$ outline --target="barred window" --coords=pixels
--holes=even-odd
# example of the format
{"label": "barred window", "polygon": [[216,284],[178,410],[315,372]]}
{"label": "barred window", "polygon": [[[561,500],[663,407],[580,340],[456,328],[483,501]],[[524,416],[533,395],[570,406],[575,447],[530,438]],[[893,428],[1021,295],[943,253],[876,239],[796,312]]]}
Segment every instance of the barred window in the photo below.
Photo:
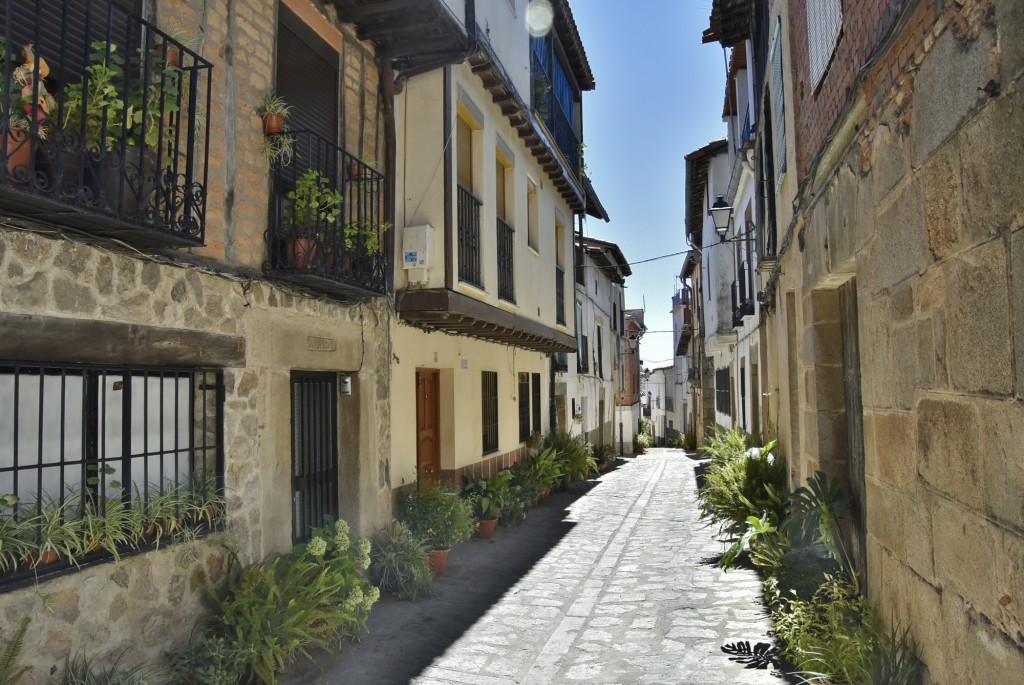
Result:
{"label": "barred window", "polygon": [[518,373],[519,428],[519,440],[522,442],[528,440],[530,435],[530,390],[529,373]]}
{"label": "barred window", "polygon": [[222,493],[222,422],[223,386],[221,373],[213,370],[139,367],[107,368],[83,365],[37,365],[8,362],[0,364],[0,494],[18,497],[15,517],[21,521],[59,507],[61,519],[77,518],[87,507],[107,511],[112,505],[134,511],[176,495],[179,507],[186,493]]}
{"label": "barred window", "polygon": [[731,385],[730,370],[728,366],[724,368],[717,369],[715,373],[715,385],[716,407],[717,411],[722,414],[731,415]]}
{"label": "barred window", "polygon": [[532,383],[532,416],[533,432],[537,433],[541,433],[541,374],[537,373],[533,373],[531,377]]}
{"label": "barred window", "polygon": [[499,445],[498,426],[498,389],[497,372],[482,371],[482,452],[486,454],[496,451]]}
{"label": "barred window", "polygon": [[826,73],[838,42],[842,25],[842,13],[841,0],[818,0],[807,3],[807,27],[810,76],[813,87],[817,88]]}

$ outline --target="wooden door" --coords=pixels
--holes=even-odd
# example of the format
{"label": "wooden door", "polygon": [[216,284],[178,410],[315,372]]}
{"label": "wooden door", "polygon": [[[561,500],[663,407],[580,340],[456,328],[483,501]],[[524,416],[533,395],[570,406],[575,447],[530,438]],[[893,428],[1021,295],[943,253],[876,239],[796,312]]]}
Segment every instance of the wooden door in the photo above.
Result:
{"label": "wooden door", "polygon": [[417,441],[417,474],[420,482],[433,482],[440,478],[440,450],[439,441],[440,437],[439,420],[439,371],[431,369],[417,369],[416,374],[416,419]]}

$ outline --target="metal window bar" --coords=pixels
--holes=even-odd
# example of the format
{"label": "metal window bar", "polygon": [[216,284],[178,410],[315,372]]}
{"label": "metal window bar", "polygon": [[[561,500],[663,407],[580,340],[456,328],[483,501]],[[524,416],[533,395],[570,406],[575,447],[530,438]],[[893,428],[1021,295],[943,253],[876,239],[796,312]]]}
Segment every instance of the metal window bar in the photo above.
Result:
{"label": "metal window bar", "polygon": [[567,353],[563,352],[554,353],[553,359],[554,369],[557,372],[564,372],[568,371]]}
{"label": "metal window bar", "polygon": [[531,428],[530,423],[531,419],[530,408],[530,385],[528,373],[518,373],[518,398],[519,420],[519,441],[523,442],[529,439]]}
{"label": "metal window bar", "polygon": [[560,267],[556,266],[555,273],[556,323],[560,325],[566,325],[565,300],[565,271]]}
{"label": "metal window bar", "polygon": [[588,337],[585,335],[580,335],[580,346],[577,357],[578,361],[578,371],[588,373],[590,368],[589,359],[590,355],[588,343]]}
{"label": "metal window bar", "polygon": [[312,285],[327,288],[343,285],[373,293],[384,293],[386,285],[386,233],[390,226],[385,220],[386,177],[340,147],[311,131],[293,131],[270,136],[270,144],[289,151],[289,157],[273,164],[273,206],[267,233],[267,252],[269,260],[264,266],[266,271],[313,281]]}
{"label": "metal window bar", "polygon": [[499,445],[498,426],[498,389],[497,372],[483,371],[481,375],[482,381],[482,453],[486,454],[496,451]]}
{"label": "metal window bar", "polygon": [[498,293],[499,298],[511,303],[515,303],[514,243],[514,228],[499,217],[496,221],[497,247]]}
{"label": "metal window bar", "polygon": [[307,541],[313,527],[324,525],[325,517],[336,518],[338,514],[337,377],[334,373],[293,371],[291,375],[292,435],[293,543]]}
{"label": "metal window bar", "polygon": [[[212,65],[181,43],[115,2],[70,0],[1,0],[0,33],[8,49],[0,73],[3,88],[0,103],[0,185],[0,207],[104,235],[116,231],[119,238],[144,245],[198,246],[204,243],[206,207]],[[33,53],[21,54],[31,44]],[[126,227],[147,229],[125,232]]]}
{"label": "metal window bar", "polygon": [[457,204],[458,220],[458,244],[459,280],[482,288],[480,245],[480,209],[482,202],[470,191],[460,184],[458,188],[458,200]]}
{"label": "metal window bar", "polygon": [[534,373],[531,375],[532,391],[532,431],[536,433],[541,433],[541,373]]}
{"label": "metal window bar", "polygon": [[[223,438],[220,425],[224,393],[220,372],[209,370],[129,367],[109,368],[87,365],[43,365],[0,361],[0,493],[17,495],[20,505],[0,515],[24,522],[24,516],[39,516],[50,507],[67,506],[66,516],[78,517],[87,506],[105,514],[110,503],[117,501],[129,508],[148,507],[157,496],[184,489],[207,495],[209,487],[223,493]],[[47,576],[75,568],[65,559],[49,566],[0,569],[0,591],[31,581],[37,572]],[[79,564],[106,560],[113,556],[106,550],[82,554]],[[127,544],[117,552],[122,555],[134,552]]]}

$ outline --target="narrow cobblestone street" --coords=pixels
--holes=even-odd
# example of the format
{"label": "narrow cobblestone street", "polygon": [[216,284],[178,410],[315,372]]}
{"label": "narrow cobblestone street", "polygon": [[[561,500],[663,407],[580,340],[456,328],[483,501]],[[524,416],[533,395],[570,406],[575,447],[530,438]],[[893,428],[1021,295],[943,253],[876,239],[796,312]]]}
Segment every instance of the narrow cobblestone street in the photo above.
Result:
{"label": "narrow cobblestone street", "polygon": [[415,604],[383,599],[370,617],[370,634],[359,643],[344,644],[338,654],[320,654],[314,662],[300,662],[281,681],[287,683],[353,683],[438,685],[456,683],[479,685],[568,683],[705,685],[781,683],[784,679],[770,670],[750,669],[721,652],[724,644],[738,641],[767,642],[768,621],[759,599],[760,587],[755,573],[744,569],[721,572],[713,563],[723,546],[697,518],[695,468],[699,463],[678,450],[654,449],[639,457],[623,461],[584,492],[557,493],[531,512],[522,527],[501,527],[494,541],[474,540],[453,550],[437,598]]}

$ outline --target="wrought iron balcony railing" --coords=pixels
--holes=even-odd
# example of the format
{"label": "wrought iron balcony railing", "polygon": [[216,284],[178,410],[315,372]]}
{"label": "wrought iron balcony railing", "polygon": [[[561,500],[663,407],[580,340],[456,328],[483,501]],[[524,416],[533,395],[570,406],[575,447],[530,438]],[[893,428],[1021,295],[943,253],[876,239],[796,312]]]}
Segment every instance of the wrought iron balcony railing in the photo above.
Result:
{"label": "wrought iron balcony railing", "polygon": [[550,79],[537,55],[531,51],[532,64],[531,73],[533,88],[533,106],[538,115],[554,138],[556,144],[572,171],[578,178],[582,176],[582,148],[581,141],[573,127],[571,119],[565,111],[555,94]]}
{"label": "wrought iron balcony railing", "polygon": [[267,262],[263,265],[266,273],[298,282],[318,290],[345,297],[371,296],[384,293],[386,288],[386,252],[384,245],[390,225],[385,220],[385,177],[336,145],[309,131],[274,134],[273,145],[288,152],[273,166],[272,208],[267,233]]}
{"label": "wrought iron balcony railing", "polygon": [[0,0],[0,208],[13,215],[77,229],[139,245],[199,246],[204,243],[207,194],[206,186],[212,65],[182,43],[113,2],[72,0]]}
{"label": "wrought iron balcony railing", "polygon": [[566,325],[565,300],[565,271],[560,267],[556,266],[555,271],[555,285],[556,307],[556,323],[560,325]]}
{"label": "wrought iron balcony railing", "polygon": [[499,298],[511,303],[515,303],[514,264],[514,228],[499,217],[496,222],[497,244],[498,294]]}
{"label": "wrought iron balcony railing", "polygon": [[458,219],[458,244],[459,280],[482,288],[480,248],[480,210],[482,203],[473,193],[459,184],[457,205]]}

